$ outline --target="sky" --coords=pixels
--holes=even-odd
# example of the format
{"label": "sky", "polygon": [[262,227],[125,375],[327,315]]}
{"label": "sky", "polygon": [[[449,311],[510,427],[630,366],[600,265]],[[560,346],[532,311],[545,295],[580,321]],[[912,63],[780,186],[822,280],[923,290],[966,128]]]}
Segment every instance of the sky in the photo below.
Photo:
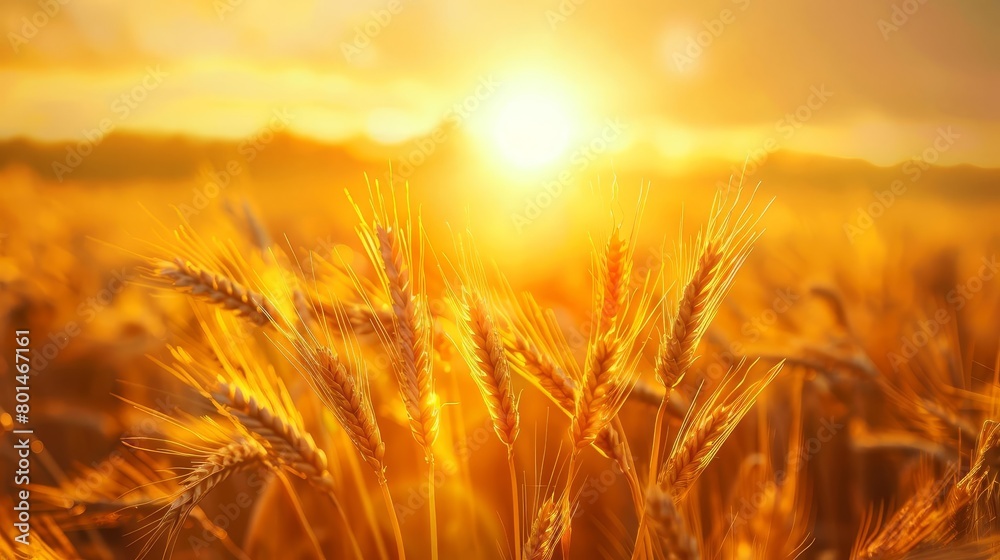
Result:
{"label": "sky", "polygon": [[[574,0],[479,2],[386,0],[347,2],[224,0],[123,2],[106,0],[4,1],[0,13],[5,40],[0,50],[0,139],[24,137],[42,141],[76,141],[115,131],[239,140],[258,133],[281,115],[292,115],[281,123],[290,132],[326,142],[377,150],[460,128],[469,142],[512,166],[531,168],[586,146],[642,155],[665,165],[711,158],[741,160],[754,153],[788,150],[854,158],[889,166],[918,156],[933,163],[1000,166],[1000,4],[965,0],[923,0],[854,2],[771,0],[718,0],[705,2]],[[942,134],[954,140],[941,149]]]}

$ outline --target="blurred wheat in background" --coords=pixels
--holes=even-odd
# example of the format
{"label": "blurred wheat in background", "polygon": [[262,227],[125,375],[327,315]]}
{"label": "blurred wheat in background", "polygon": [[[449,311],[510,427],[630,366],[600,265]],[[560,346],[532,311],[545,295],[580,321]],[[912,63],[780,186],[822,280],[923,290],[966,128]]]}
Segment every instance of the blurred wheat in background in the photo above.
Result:
{"label": "blurred wheat in background", "polygon": [[971,1],[781,2],[527,2],[287,1],[142,2],[40,0],[0,6],[6,46],[0,49],[0,457],[0,558],[85,559],[459,558],[688,560],[693,559],[1000,559],[1000,228],[998,7]]}

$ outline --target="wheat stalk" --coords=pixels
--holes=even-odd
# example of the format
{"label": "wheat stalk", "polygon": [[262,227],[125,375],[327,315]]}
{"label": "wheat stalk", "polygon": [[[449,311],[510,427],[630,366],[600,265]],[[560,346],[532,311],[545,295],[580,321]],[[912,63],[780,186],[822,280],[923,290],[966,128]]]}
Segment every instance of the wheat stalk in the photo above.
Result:
{"label": "wheat stalk", "polygon": [[430,321],[426,311],[425,299],[414,294],[405,248],[406,242],[400,238],[395,229],[376,224],[374,234],[370,239],[382,267],[393,314],[393,321],[396,343],[393,352],[401,393],[415,440],[420,444],[429,461],[432,455],[432,448],[439,431],[439,404],[434,390],[431,366],[431,334]]}
{"label": "wheat stalk", "polygon": [[380,192],[373,199],[379,200],[375,218],[371,223],[367,221],[357,204],[353,204],[360,219],[359,234],[370,259],[377,269],[392,312],[392,336],[377,324],[376,329],[390,357],[400,388],[400,392],[413,437],[423,450],[428,467],[428,502],[430,513],[430,539],[432,559],[436,560],[438,553],[434,471],[434,445],[439,433],[440,402],[435,391],[433,368],[434,328],[430,314],[424,276],[421,227],[418,222],[418,267],[412,264],[412,224],[408,221],[404,230],[396,214],[390,219]]}
{"label": "wheat stalk", "polygon": [[463,292],[464,297],[460,307],[464,329],[463,353],[490,414],[495,432],[507,448],[508,467],[511,483],[512,503],[514,529],[513,533],[515,557],[521,559],[521,529],[519,496],[514,458],[514,444],[520,429],[518,402],[512,391],[508,358],[500,334],[494,324],[487,300],[483,297]]}
{"label": "wheat stalk", "polygon": [[737,272],[749,254],[760,233],[753,230],[760,218],[747,213],[753,196],[742,209],[737,213],[742,187],[742,179],[732,203],[728,202],[728,192],[718,194],[713,202],[710,218],[703,232],[699,233],[691,246],[694,254],[686,255],[685,246],[680,247],[678,261],[680,265],[679,275],[683,288],[669,327],[664,329],[655,365],[656,376],[666,389],[654,420],[653,438],[649,464],[650,482],[659,477],[661,433],[667,407],[673,388],[678,385],[693,362],[698,345],[733,283]]}

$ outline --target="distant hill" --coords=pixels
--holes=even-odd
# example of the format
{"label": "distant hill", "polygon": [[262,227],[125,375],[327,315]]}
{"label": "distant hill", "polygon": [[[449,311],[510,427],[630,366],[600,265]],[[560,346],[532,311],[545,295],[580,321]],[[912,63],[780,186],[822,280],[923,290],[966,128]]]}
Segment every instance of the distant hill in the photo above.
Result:
{"label": "distant hill", "polygon": [[[88,148],[68,143],[40,143],[25,139],[0,140],[0,170],[10,166],[27,167],[40,177],[56,181],[60,173],[65,180],[110,182],[143,180],[162,181],[185,180],[194,176],[206,165],[222,170],[230,160],[251,166],[255,177],[265,181],[302,180],[320,180],[348,175],[359,177],[364,173],[386,168],[390,155],[374,156],[378,151],[366,144],[354,150],[280,133],[265,143],[234,142],[175,136],[149,136],[116,132],[103,139],[86,157],[74,159],[78,150]],[[850,188],[885,189],[898,178],[909,182],[919,169],[921,190],[942,192],[952,196],[973,197],[1000,197],[1000,169],[989,169],[966,165],[920,169],[912,162],[889,167],[881,167],[860,159],[847,159],[791,152],[778,152],[770,155],[748,180],[789,188],[819,188],[829,190]],[[669,181],[680,178],[714,183],[740,168],[729,162],[700,162],[697,166],[666,170],[650,165],[616,170],[647,179]],[[439,174],[446,173],[450,162],[463,160],[464,155],[455,143],[443,143],[429,159],[425,170]]]}
{"label": "distant hill", "polygon": [[[301,171],[302,165],[320,170],[332,166],[357,166],[358,160],[341,148],[279,133],[265,144],[241,143],[176,136],[153,137],[142,135],[115,133],[104,138],[76,167],[72,167],[73,158],[82,148],[85,153],[87,146],[80,147],[70,143],[39,143],[21,138],[0,142],[0,169],[13,165],[26,166],[42,177],[57,180],[60,172],[66,180],[129,181],[139,179],[168,180],[181,180],[194,176],[202,166],[211,165],[221,168],[232,158],[242,163],[253,159],[255,169],[286,168],[292,166]],[[71,169],[67,172],[54,164],[64,165]]]}

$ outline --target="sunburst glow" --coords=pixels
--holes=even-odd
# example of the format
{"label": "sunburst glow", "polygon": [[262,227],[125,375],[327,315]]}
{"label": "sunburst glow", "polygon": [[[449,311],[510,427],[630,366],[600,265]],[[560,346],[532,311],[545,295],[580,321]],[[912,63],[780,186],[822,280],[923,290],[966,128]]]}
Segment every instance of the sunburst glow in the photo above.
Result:
{"label": "sunburst glow", "polygon": [[531,169],[540,167],[553,162],[568,148],[575,126],[574,118],[569,100],[553,93],[536,91],[525,91],[514,95],[505,101],[498,112],[493,127],[493,139],[500,154],[505,161],[521,169]]}

